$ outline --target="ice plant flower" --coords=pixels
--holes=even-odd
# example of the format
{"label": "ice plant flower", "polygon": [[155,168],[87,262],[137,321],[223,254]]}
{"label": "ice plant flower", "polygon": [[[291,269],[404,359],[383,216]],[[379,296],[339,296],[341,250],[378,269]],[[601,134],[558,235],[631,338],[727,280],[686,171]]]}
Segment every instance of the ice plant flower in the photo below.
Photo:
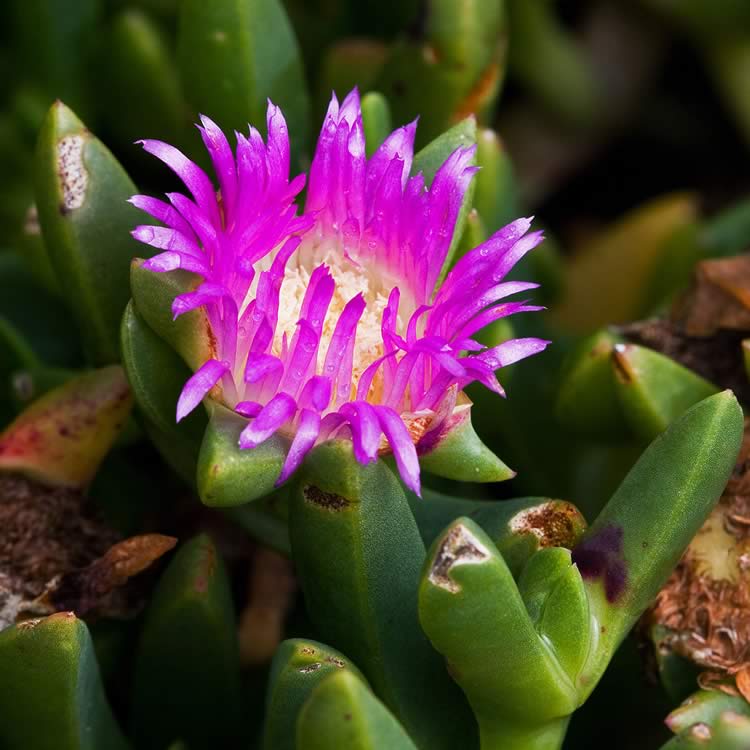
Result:
{"label": "ice plant flower", "polygon": [[278,483],[287,480],[315,444],[333,437],[350,437],[355,458],[364,465],[391,450],[405,485],[420,493],[419,452],[435,445],[436,439],[471,406],[461,390],[475,380],[502,395],[495,370],[543,349],[548,342],[536,338],[514,339],[487,350],[473,336],[491,322],[514,313],[542,309],[522,301],[502,301],[506,296],[536,288],[537,284],[503,280],[516,262],[541,241],[541,232],[529,232],[530,219],[517,219],[460,259],[437,290],[436,286],[448,253],[462,201],[476,168],[471,164],[475,147],[458,149],[441,165],[428,189],[422,174],[411,175],[416,121],[394,131],[368,160],[366,154],[358,91],[353,90],[341,104],[332,96],[312,161],[305,208],[300,214],[294,201],[306,182],[303,174],[290,181],[289,135],[280,109],[268,102],[266,142],[252,126],[247,136],[237,132],[235,151],[215,123],[203,116],[199,128],[218,181],[218,194],[206,173],[170,144],[152,140],[140,141],[146,151],[164,161],[182,180],[193,198],[170,192],[168,202],[137,195],[131,201],[164,225],[136,227],[134,237],[162,251],[143,265],[155,273],[185,268],[203,278],[197,289],[173,299],[174,317],[203,306],[213,334],[215,357],[204,363],[187,382],[177,404],[178,422],[209,394],[249,420],[238,441],[241,449],[251,450],[280,431],[291,443]]}

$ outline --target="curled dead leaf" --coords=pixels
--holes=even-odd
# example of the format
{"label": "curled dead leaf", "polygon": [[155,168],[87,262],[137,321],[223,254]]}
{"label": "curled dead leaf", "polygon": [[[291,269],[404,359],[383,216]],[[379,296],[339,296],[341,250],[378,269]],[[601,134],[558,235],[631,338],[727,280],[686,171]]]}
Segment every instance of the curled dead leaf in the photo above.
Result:
{"label": "curled dead leaf", "polygon": [[55,611],[66,609],[74,611],[80,616],[106,605],[108,595],[116,589],[124,585],[129,579],[145,570],[160,557],[175,546],[177,538],[158,534],[145,534],[126,539],[112,546],[100,557],[85,567],[66,572],[54,578],[48,585],[44,593],[33,602],[30,608],[36,611],[48,609]]}
{"label": "curled dead leaf", "polygon": [[680,324],[686,334],[690,336],[709,336],[721,329],[746,331],[750,329],[750,254],[733,257],[701,261],[695,267],[692,285],[686,294],[676,303],[672,312],[672,320]]}

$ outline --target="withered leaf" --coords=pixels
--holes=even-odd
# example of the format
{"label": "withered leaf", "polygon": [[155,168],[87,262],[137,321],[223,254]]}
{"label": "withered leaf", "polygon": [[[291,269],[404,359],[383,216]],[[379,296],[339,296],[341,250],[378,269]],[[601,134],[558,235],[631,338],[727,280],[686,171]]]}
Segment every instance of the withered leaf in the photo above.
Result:
{"label": "withered leaf", "polygon": [[695,267],[692,285],[688,291],[675,305],[672,312],[672,320],[678,323],[688,336],[709,336],[721,329],[746,331],[750,330],[750,255],[741,255],[734,257],[701,261]]}
{"label": "withered leaf", "polygon": [[34,603],[35,607],[42,609],[48,607],[54,611],[70,610],[81,616],[101,606],[111,592],[126,583],[129,579],[145,570],[160,557],[175,546],[177,538],[158,534],[144,534],[126,539],[110,547],[105,554],[85,567],[65,572],[51,581],[45,591]]}

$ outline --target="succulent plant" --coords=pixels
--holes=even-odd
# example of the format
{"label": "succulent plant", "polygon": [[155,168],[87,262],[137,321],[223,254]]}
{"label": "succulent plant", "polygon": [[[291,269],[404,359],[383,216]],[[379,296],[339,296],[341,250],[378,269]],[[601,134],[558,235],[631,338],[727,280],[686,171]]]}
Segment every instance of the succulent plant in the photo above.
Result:
{"label": "succulent plant", "polygon": [[[9,0],[0,38],[0,471],[0,748],[189,750],[218,747],[272,750],[558,750],[575,747],[749,748],[750,744],[750,599],[748,595],[748,429],[742,408],[750,406],[750,193],[738,154],[747,156],[750,17],[742,0],[571,4],[509,0],[311,0]],[[623,134],[661,131],[671,145],[693,91],[727,131],[728,147],[700,122],[685,135],[685,151],[733,170],[739,189],[682,179],[664,180],[647,144],[635,197],[622,188],[592,229],[599,189],[598,158],[615,171]],[[697,71],[687,96],[664,54],[671,40]]]}

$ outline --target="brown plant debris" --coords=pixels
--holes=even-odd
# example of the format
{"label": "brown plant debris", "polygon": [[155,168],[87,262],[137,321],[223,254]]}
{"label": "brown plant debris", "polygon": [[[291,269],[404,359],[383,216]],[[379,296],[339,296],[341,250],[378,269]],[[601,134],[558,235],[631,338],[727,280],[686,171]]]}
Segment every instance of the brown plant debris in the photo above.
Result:
{"label": "brown plant debris", "polygon": [[92,612],[122,615],[132,613],[134,607],[128,596],[112,597],[112,592],[149,565],[177,542],[174,538],[154,534],[118,541],[118,534],[106,525],[86,503],[82,493],[76,489],[46,486],[17,475],[0,475],[0,619],[0,630],[14,623],[21,616],[44,615],[63,610],[71,610],[80,615]]}
{"label": "brown plant debris", "polygon": [[38,596],[52,578],[68,570],[84,567],[103,554],[117,539],[117,535],[84,506],[83,498],[79,490],[57,487],[47,487],[19,476],[1,476],[0,481],[0,574],[6,576],[12,591],[27,598]]}
{"label": "brown plant debris", "polygon": [[746,420],[744,440],[736,466],[721,500],[695,537],[650,610],[644,616],[644,626],[661,625],[669,632],[661,644],[707,670],[700,678],[701,687],[750,696],[750,420]]}
{"label": "brown plant debris", "polygon": [[750,331],[750,255],[740,255],[734,257],[702,261],[696,264],[691,288],[675,304],[672,313],[672,318],[688,336],[703,337],[712,335],[720,329],[742,331]]}
{"label": "brown plant debris", "polygon": [[649,347],[671,358],[720,387],[732,389],[742,402],[750,404],[750,387],[744,365],[742,342],[750,333],[750,254],[733,257],[701,261],[695,265],[691,287],[674,303],[669,319],[652,319],[623,326],[618,329],[629,341]]}
{"label": "brown plant debris", "polygon": [[70,610],[81,616],[110,603],[107,597],[115,590],[122,586],[132,577],[144,571],[155,561],[174,547],[178,539],[174,537],[157,534],[144,534],[126,539],[113,545],[100,557],[85,567],[68,571],[54,578],[47,586],[45,591],[33,604],[38,607],[47,608],[53,611]]}

